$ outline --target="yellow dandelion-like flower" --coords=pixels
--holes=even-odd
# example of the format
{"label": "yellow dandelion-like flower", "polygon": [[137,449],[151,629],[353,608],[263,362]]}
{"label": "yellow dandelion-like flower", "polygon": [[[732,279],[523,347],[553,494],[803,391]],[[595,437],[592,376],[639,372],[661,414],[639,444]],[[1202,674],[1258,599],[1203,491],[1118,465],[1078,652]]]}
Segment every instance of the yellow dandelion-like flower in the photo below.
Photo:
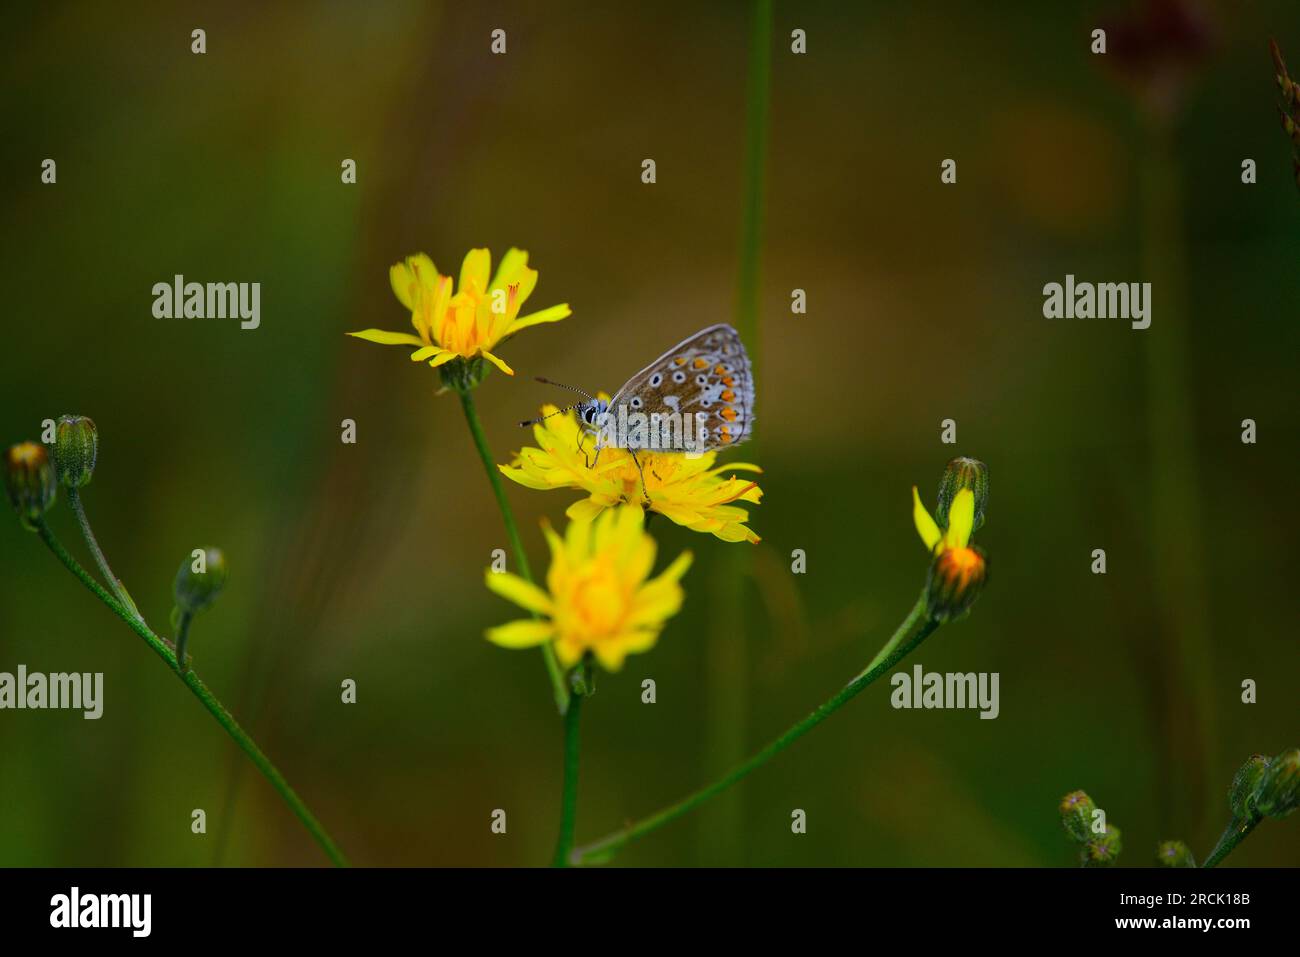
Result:
{"label": "yellow dandelion-like flower", "polygon": [[[762,471],[757,465],[742,463],[714,466],[717,452],[706,452],[694,458],[684,453],[638,450],[640,470],[628,450],[612,447],[602,449],[597,457],[593,451],[593,437],[581,433],[577,420],[568,414],[558,415],[555,405],[545,405],[542,411],[545,418],[533,427],[537,447],[523,447],[510,466],[497,466],[503,475],[524,486],[542,490],[572,488],[586,491],[590,497],[570,505],[566,514],[574,521],[590,521],[607,509],[624,503],[639,507],[648,495],[648,509],[692,530],[711,534],[724,541],[757,543],[761,538],[745,525],[750,514],[734,502],[760,503],[762,492],[757,483],[722,473]],[[642,495],[642,475],[646,486]]]}
{"label": "yellow dandelion-like flower", "polygon": [[505,648],[522,648],[551,643],[562,666],[571,668],[590,652],[602,666],[611,671],[620,669],[627,655],[646,651],[654,645],[667,620],[680,610],[684,594],[679,582],[693,560],[690,552],[684,552],[656,578],[649,578],[656,556],[656,542],[643,528],[643,512],[633,506],[607,511],[593,522],[571,522],[563,539],[547,524],[543,526],[552,556],[545,590],[511,573],[486,571],[487,588],[542,618],[517,620],[486,631],[487,639]]}
{"label": "yellow dandelion-like flower", "polygon": [[416,346],[410,357],[414,361],[426,361],[435,368],[457,358],[470,359],[481,356],[510,376],[514,371],[491,350],[504,339],[529,326],[561,320],[572,313],[568,304],[557,305],[523,316],[518,314],[537,284],[538,272],[527,265],[528,253],[512,247],[501,260],[494,278],[489,281],[491,260],[489,249],[472,249],[463,259],[458,286],[453,294],[452,277],[439,274],[430,258],[422,252],[390,267],[390,281],[397,298],[411,313],[411,320],[417,334],[371,329],[347,334],[380,344]]}

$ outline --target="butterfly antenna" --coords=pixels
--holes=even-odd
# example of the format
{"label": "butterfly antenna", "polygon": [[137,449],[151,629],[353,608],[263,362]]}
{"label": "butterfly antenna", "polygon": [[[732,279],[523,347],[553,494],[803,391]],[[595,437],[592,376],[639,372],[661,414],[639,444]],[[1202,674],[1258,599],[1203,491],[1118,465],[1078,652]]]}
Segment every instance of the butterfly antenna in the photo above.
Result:
{"label": "butterfly antenna", "polygon": [[542,422],[550,417],[571,411],[578,406],[575,404],[557,410],[549,414],[520,422],[518,427],[528,427]]}
{"label": "butterfly antenna", "polygon": [[584,390],[578,389],[540,376],[535,378],[538,382],[555,386],[582,395],[590,401],[594,398]]}

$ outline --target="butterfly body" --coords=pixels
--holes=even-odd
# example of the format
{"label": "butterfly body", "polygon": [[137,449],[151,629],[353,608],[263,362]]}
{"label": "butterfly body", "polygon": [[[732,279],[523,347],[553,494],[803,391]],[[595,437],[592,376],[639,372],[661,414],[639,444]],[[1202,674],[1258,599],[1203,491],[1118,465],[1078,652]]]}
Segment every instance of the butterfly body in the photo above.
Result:
{"label": "butterfly body", "polygon": [[[539,381],[569,389],[584,396],[585,400],[551,414],[574,411],[583,434],[595,436],[595,457],[586,467],[595,469],[603,448],[627,449],[641,476],[642,492],[649,505],[650,501],[637,452],[684,453],[690,457],[736,445],[751,437],[755,394],[751,363],[736,329],[722,323],[701,330],[671,349],[629,379],[609,400],[539,377]],[[542,421],[536,418],[519,424],[526,427]]]}
{"label": "butterfly body", "polygon": [[630,378],[608,401],[592,397],[574,408],[583,428],[598,436],[597,448],[612,447],[698,454],[739,444],[751,435],[754,416],[754,387],[751,364],[737,331],[728,324],[718,324],[701,330],[668,351]]}

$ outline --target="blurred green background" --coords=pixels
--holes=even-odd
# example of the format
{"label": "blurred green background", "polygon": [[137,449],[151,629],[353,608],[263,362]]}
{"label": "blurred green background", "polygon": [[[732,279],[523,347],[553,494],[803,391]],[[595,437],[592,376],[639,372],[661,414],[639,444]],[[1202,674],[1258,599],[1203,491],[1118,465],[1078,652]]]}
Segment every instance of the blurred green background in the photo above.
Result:
{"label": "blurred green background", "polygon": [[[1300,9],[1285,0],[1209,7],[1208,49],[1171,79],[1183,99],[1162,124],[1143,116],[1132,78],[1087,51],[1090,30],[1128,8],[1108,4],[776,6],[761,313],[758,450],[765,493],[739,615],[728,610],[732,546],[656,521],[662,561],[693,548],[687,604],[651,652],[604,676],[585,711],[577,840],[586,843],[706,782],[729,751],[758,748],[853,677],[911,606],[927,568],[908,513],[911,484],[930,499],[945,461],[959,452],[990,463],[989,587],[970,619],[941,630],[907,665],[1001,673],[1001,713],[892,710],[883,682],[717,805],[628,847],[621,864],[1073,865],[1055,808],[1067,790],[1086,788],[1125,834],[1124,864],[1149,865],[1157,840],[1181,837],[1203,858],[1228,818],[1224,789],[1245,757],[1298,745],[1295,557],[1300,198],[1275,112],[1269,36],[1300,65]],[[482,629],[517,616],[480,583],[492,549],[509,545],[454,396],[434,397],[437,373],[344,331],[407,327],[386,267],[417,250],[453,274],[470,246],[526,247],[541,275],[533,304],[572,303],[572,318],[525,332],[497,351],[521,374],[490,377],[476,397],[500,462],[528,439],[514,424],[557,395],[532,374],[610,390],[677,340],[735,311],[748,5],[408,4],[63,6],[11,11],[3,45],[5,351],[0,438],[37,438],[42,419],[70,411],[93,416],[102,436],[98,471],[85,499],[102,544],[148,618],[163,627],[176,565],[197,544],[221,544],[232,568],[228,591],[194,626],[194,662],[359,865],[532,865],[547,862],[558,822],[561,734],[539,655],[489,646]],[[325,857],[224,734],[151,654],[14,521],[0,522],[0,670],[104,671],[105,717],[92,723],[75,712],[0,712],[0,863],[7,865],[313,865]],[[1087,281],[1153,281],[1153,325],[1042,319],[1042,286],[1069,273]],[[151,285],[179,273],[195,281],[261,282],[262,325],[153,319]],[[1300,820],[1265,823],[1228,863],[1287,866],[1300,857]],[[509,487],[535,568],[545,564],[539,518],[560,522],[573,494]],[[65,504],[51,522],[87,562]],[[958,185],[940,185],[939,163],[958,159]],[[791,289],[807,290],[808,315],[790,315]],[[358,445],[339,443],[342,418],[358,421]],[[1107,549],[1109,574],[1089,573],[1092,549]],[[208,834],[190,834],[190,809],[207,810]],[[790,575],[791,549],[807,550],[808,574]],[[57,159],[58,185],[39,183],[43,158]],[[492,809],[508,810],[508,834],[489,833]],[[1257,160],[1259,184],[1240,183],[1241,159]],[[339,703],[342,679],[358,681],[358,704]],[[940,444],[943,418],[958,422],[957,446]],[[807,30],[808,54],[790,54],[792,29]],[[358,184],[340,184],[342,159],[357,160]],[[508,54],[488,52],[495,27],[507,30]],[[808,834],[791,834],[791,809],[808,812]],[[190,54],[193,28],[207,30],[207,55]],[[1258,445],[1239,441],[1245,417],[1258,421]],[[1244,678],[1258,681],[1258,704],[1239,702]],[[645,677],[658,682],[658,704],[640,704]],[[658,164],[656,185],[639,181],[645,157]]]}

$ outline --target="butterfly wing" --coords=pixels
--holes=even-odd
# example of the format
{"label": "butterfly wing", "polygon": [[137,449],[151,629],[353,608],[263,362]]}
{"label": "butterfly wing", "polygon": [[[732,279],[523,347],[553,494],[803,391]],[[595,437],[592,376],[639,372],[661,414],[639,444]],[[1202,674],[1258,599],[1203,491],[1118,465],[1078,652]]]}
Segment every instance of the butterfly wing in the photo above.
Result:
{"label": "butterfly wing", "polygon": [[666,415],[679,412],[684,420],[700,413],[707,415],[703,432],[695,440],[691,448],[703,451],[726,448],[743,442],[752,432],[755,394],[751,363],[738,333],[729,324],[719,324],[703,329],[668,351],[631,378],[610,401],[611,410],[617,414],[621,405],[629,412]]}

